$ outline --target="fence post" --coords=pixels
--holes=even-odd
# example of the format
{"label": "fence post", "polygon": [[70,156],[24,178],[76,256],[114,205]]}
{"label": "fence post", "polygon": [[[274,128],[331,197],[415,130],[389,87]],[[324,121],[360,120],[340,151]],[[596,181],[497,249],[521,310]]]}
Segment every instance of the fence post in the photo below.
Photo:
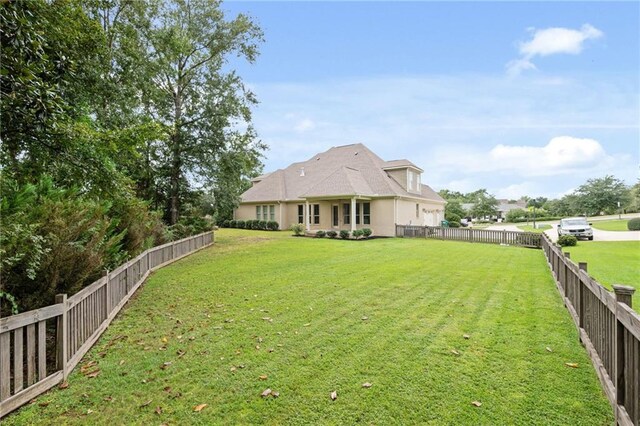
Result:
{"label": "fence post", "polygon": [[173,241],[172,244],[172,260],[176,258],[175,251],[175,241]]}
{"label": "fence post", "polygon": [[67,294],[59,294],[55,296],[55,303],[62,303],[63,310],[62,311],[62,315],[57,318],[56,341],[56,352],[57,368],[62,370],[63,374],[63,381],[65,381],[68,375],[67,363],[68,353],[68,339],[67,316],[68,309]]}
{"label": "fence post", "polygon": [[[615,388],[616,398],[616,404],[624,406],[626,397],[625,390],[626,392],[625,367],[626,369],[625,360],[626,345],[625,338],[625,327],[617,318],[617,308],[615,313],[616,317],[615,350],[615,375],[613,380]],[[635,291],[632,287],[620,285],[613,285],[615,295],[617,303],[622,303],[632,307],[632,296]],[[619,419],[619,410],[616,406],[615,414],[617,423]]]}
{"label": "fence post", "polygon": [[107,268],[105,277],[106,281],[105,286],[105,293],[106,297],[105,304],[106,312],[107,318],[111,312],[111,299],[110,278],[110,273],[108,269]]}

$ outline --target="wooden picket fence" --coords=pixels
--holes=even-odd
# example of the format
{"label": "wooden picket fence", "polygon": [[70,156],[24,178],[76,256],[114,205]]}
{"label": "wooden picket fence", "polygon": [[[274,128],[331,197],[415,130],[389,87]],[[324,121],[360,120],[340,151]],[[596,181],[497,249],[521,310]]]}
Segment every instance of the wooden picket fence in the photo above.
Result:
{"label": "wooden picket fence", "polygon": [[475,229],[469,228],[453,228],[429,226],[396,225],[396,236],[401,237],[416,237],[449,240],[511,245],[537,248],[541,247],[541,233],[498,230]]}
{"label": "wooden picket fence", "polygon": [[56,385],[65,381],[68,375],[80,361],[151,272],[214,243],[214,232],[208,232],[149,249],[72,296],[56,295],[56,304],[0,319],[0,418]]}
{"label": "wooden picket fence", "polygon": [[565,304],[579,332],[580,339],[587,350],[603,388],[613,408],[617,424],[640,426],[640,316],[632,308],[632,296],[635,290],[631,287],[614,285],[614,293],[610,292],[587,274],[587,263],[576,264],[570,260],[570,253],[565,253],[544,234],[542,241],[542,247]]}

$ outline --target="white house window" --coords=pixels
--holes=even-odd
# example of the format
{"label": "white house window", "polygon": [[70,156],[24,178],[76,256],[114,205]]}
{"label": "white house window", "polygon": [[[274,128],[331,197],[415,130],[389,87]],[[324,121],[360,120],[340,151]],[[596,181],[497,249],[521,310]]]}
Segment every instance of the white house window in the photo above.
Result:
{"label": "white house window", "polygon": [[366,202],[368,203],[362,203],[363,220],[363,224],[368,225],[370,224],[370,203]]}
{"label": "white house window", "polygon": [[300,204],[298,206],[298,223],[302,224],[303,222],[304,224],[304,205]]}
{"label": "white house window", "polygon": [[263,206],[258,205],[257,207],[256,205],[256,219],[258,220],[262,220],[266,221],[270,220],[273,221],[275,217],[275,206],[273,205],[261,205]]}
{"label": "white house window", "polygon": [[346,224],[350,224],[350,204],[343,204],[343,223]]}
{"label": "white house window", "polygon": [[270,205],[269,208],[269,219],[270,221],[274,221],[275,219],[275,207],[274,205]]}
{"label": "white house window", "polygon": [[256,219],[259,220],[261,219],[261,206],[257,205],[259,206],[256,206]]}

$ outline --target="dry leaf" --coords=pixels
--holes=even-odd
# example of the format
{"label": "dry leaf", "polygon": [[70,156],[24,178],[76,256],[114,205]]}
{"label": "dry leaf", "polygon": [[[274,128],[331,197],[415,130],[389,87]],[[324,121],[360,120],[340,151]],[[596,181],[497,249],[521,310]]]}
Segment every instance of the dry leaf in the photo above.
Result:
{"label": "dry leaf", "polygon": [[90,409],[88,409],[87,412],[87,414],[92,414],[94,411]]}
{"label": "dry leaf", "polygon": [[546,350],[549,352],[553,352],[553,350],[549,347],[547,345]]}
{"label": "dry leaf", "polygon": [[461,355],[460,354],[457,350],[453,349],[452,351],[451,349],[451,353],[457,356]]}
{"label": "dry leaf", "polygon": [[273,320],[269,317],[262,317],[262,320],[268,321],[272,321]]}
{"label": "dry leaf", "polygon": [[271,394],[271,396],[275,398],[279,397],[280,393],[279,395],[279,392],[275,391],[272,391]]}
{"label": "dry leaf", "polygon": [[123,359],[121,360],[120,360],[119,364],[120,366],[124,364],[125,362],[125,360]]}
{"label": "dry leaf", "polygon": [[167,337],[164,337],[161,339],[162,343],[168,343],[168,341]]}
{"label": "dry leaf", "polygon": [[67,389],[69,387],[69,383],[66,381],[65,381],[59,385],[59,389]]}
{"label": "dry leaf", "polygon": [[170,386],[166,386],[166,387],[162,389],[166,392],[171,392],[172,388]]}
{"label": "dry leaf", "polygon": [[307,327],[311,325],[311,323],[307,323],[302,326]]}
{"label": "dry leaf", "polygon": [[258,350],[260,349],[260,345],[256,345],[255,349],[256,347],[256,350]]}
{"label": "dry leaf", "polygon": [[50,403],[50,401],[43,401],[38,404],[39,407],[43,407],[43,408],[48,406]]}
{"label": "dry leaf", "polygon": [[365,388],[369,388],[373,385],[371,383],[367,382],[361,385],[363,386],[361,387]]}
{"label": "dry leaf", "polygon": [[331,400],[335,401],[337,398],[337,393],[338,392],[335,391],[331,392],[330,396]]}
{"label": "dry leaf", "polygon": [[576,363],[565,363],[566,366],[573,368],[578,368],[578,364]]}
{"label": "dry leaf", "polygon": [[363,316],[362,315],[361,320],[365,321],[369,319],[367,316]]}
{"label": "dry leaf", "polygon": [[181,349],[176,352],[176,355],[177,353],[178,357],[181,357],[185,355],[186,353],[187,352]]}
{"label": "dry leaf", "polygon": [[479,407],[483,404],[481,402],[477,401],[473,401],[471,404],[477,407]]}
{"label": "dry leaf", "polygon": [[155,413],[159,415],[162,414],[163,411],[162,408],[163,407],[157,406],[155,410]]}
{"label": "dry leaf", "polygon": [[272,390],[269,388],[267,388],[259,395],[264,398],[264,397],[268,397],[270,394],[271,396]]}
{"label": "dry leaf", "polygon": [[274,348],[269,348],[268,351],[270,353],[274,352]]}
{"label": "dry leaf", "polygon": [[171,363],[173,362],[164,362],[162,366],[160,368],[164,370],[173,364]]}
{"label": "dry leaf", "polygon": [[260,375],[259,378],[261,380],[267,380],[268,376],[266,375]]}
{"label": "dry leaf", "polygon": [[463,338],[465,339],[469,339],[470,337],[471,336],[467,334],[463,334]]}
{"label": "dry leaf", "polygon": [[140,404],[140,408],[143,408],[149,406],[151,404],[152,400],[149,400],[147,401],[141,405]]}
{"label": "dry leaf", "polygon": [[113,402],[114,400],[115,399],[111,396],[107,396],[109,397],[105,397],[104,400],[105,401],[109,402]]}
{"label": "dry leaf", "polygon": [[96,370],[92,372],[87,374],[86,377],[90,378],[94,378],[98,376],[101,373],[99,369]]}
{"label": "dry leaf", "polygon": [[195,406],[193,410],[195,412],[199,412],[203,410],[204,408],[208,406],[208,404],[200,404],[196,406]]}

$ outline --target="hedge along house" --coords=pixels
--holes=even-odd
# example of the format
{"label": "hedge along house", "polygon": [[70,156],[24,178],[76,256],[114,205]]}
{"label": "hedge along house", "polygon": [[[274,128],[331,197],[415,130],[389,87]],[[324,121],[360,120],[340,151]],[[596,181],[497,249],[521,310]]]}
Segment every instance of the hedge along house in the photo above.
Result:
{"label": "hedge along house", "polygon": [[310,159],[253,179],[253,186],[241,195],[241,203],[234,213],[235,220],[276,220],[284,230],[292,223],[303,223],[308,231],[327,230],[350,230],[371,228],[376,236],[395,236],[395,224],[414,225],[438,225],[444,218],[445,200],[428,186],[421,183],[422,169],[407,160],[384,161],[361,143],[330,148],[325,152],[315,155]]}

